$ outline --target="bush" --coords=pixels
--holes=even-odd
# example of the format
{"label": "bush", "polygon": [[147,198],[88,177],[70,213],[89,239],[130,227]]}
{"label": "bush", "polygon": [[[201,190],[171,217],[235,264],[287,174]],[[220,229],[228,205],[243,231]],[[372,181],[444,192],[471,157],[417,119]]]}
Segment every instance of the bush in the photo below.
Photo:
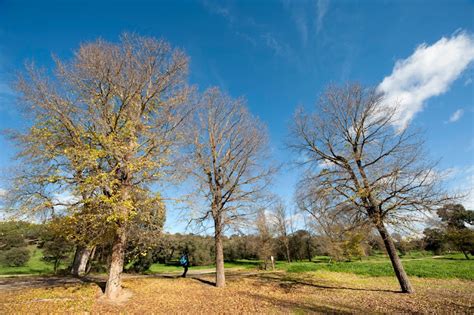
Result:
{"label": "bush", "polygon": [[128,268],[129,271],[134,271],[132,272],[140,273],[145,271],[149,269],[152,264],[154,263],[152,255],[148,254],[146,255],[138,255],[137,257],[131,264]]}
{"label": "bush", "polygon": [[30,257],[30,253],[28,249],[24,247],[15,247],[8,250],[2,252],[1,259],[1,264],[5,266],[13,267],[17,267],[24,266],[28,261]]}

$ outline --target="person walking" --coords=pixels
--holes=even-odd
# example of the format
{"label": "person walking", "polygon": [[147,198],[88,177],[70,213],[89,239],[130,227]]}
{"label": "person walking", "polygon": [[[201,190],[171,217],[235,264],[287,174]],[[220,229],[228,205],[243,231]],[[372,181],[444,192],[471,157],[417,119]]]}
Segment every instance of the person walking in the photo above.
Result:
{"label": "person walking", "polygon": [[181,277],[185,278],[189,267],[189,260],[187,252],[184,252],[179,261],[181,266],[184,268],[184,271]]}

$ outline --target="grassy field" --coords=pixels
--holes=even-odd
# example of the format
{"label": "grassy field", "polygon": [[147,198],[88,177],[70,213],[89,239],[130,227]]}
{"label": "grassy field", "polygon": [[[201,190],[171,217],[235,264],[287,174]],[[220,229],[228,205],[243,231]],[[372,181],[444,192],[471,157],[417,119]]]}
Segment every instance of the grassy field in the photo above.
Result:
{"label": "grassy field", "polygon": [[36,246],[32,245],[27,247],[30,251],[31,255],[30,259],[25,266],[17,267],[12,267],[0,266],[0,275],[5,275],[26,274],[53,274],[53,264],[43,261],[42,258],[43,257],[41,249],[38,249]]}
{"label": "grassy field", "polygon": [[[432,256],[425,252],[415,252],[405,255],[402,259],[405,269],[409,276],[415,276],[423,278],[428,278],[447,279],[454,278],[470,280],[474,280],[474,260],[466,260],[462,254],[453,254],[441,256]],[[379,277],[384,276],[393,276],[394,274],[391,264],[387,257],[382,254],[366,257],[359,261],[345,262],[330,262],[329,257],[321,256],[314,257],[312,262],[306,261],[289,263],[280,261],[276,263],[276,269],[286,271],[290,273],[296,273],[309,272],[323,270],[334,272],[352,273],[359,275]],[[53,265],[42,260],[42,251],[34,246],[29,247],[32,254],[31,258],[25,267],[0,267],[0,275],[28,274],[39,275],[53,274]],[[256,270],[260,268],[261,262],[253,260],[239,260],[225,263],[226,269],[235,269]],[[178,273],[183,271],[182,267],[174,265],[153,264],[145,274],[174,273]],[[192,266],[189,270],[201,270],[214,268],[213,264],[205,266]],[[66,262],[61,266],[65,268],[68,262]]]}
{"label": "grassy field", "polygon": [[[462,254],[452,254],[443,256],[433,256],[414,258],[409,257],[402,259],[405,270],[409,276],[415,276],[425,278],[436,278],[443,279],[456,278],[470,280],[474,280],[474,260],[466,260]],[[387,257],[371,257],[362,261],[342,262],[328,263],[326,259],[318,259],[314,262],[300,262],[291,264],[280,262],[278,264],[278,268],[295,273],[322,270],[351,273],[370,276],[395,276],[390,262]]]}
{"label": "grassy field", "polygon": [[[442,256],[426,256],[414,253],[413,255],[406,255],[402,260],[406,271],[409,276],[415,276],[423,278],[429,278],[446,279],[455,278],[469,280],[474,280],[474,260],[466,260],[462,254],[454,254]],[[361,261],[341,262],[329,262],[329,258],[324,256],[316,257],[313,262],[306,261],[289,263],[280,261],[276,263],[276,269],[294,273],[309,272],[321,270],[336,272],[340,272],[377,277],[386,276],[395,276],[390,262],[386,256],[380,255],[363,258]],[[261,262],[249,260],[239,260],[232,262],[226,262],[224,267],[252,270],[258,269]],[[181,272],[183,267],[154,264],[150,269],[149,273]],[[208,266],[201,266],[191,267],[191,270],[208,269],[214,268],[213,264]]]}

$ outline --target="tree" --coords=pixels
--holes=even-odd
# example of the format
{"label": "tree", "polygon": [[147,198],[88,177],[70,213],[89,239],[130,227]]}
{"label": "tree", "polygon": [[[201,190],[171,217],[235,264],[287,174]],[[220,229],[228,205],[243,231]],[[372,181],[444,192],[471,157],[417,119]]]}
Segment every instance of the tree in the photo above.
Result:
{"label": "tree", "polygon": [[353,257],[359,258],[365,254],[362,246],[365,236],[369,231],[366,224],[357,218],[357,209],[348,205],[342,205],[338,207],[331,207],[332,203],[331,196],[310,186],[301,185],[298,190],[296,198],[299,209],[308,213],[313,221],[311,221],[313,229],[320,235],[318,241],[320,249],[327,255],[336,260],[349,260]]}
{"label": "tree", "polygon": [[17,267],[25,265],[28,261],[30,257],[30,253],[27,247],[26,239],[32,231],[30,230],[36,226],[27,222],[17,221],[7,221],[3,222],[0,222],[0,264],[7,266]]}
{"label": "tree", "polygon": [[154,249],[159,245],[160,238],[165,220],[165,206],[161,198],[151,198],[144,192],[133,197],[134,202],[140,211],[140,214],[131,219],[128,230],[129,239],[128,246],[126,253],[126,258],[128,263],[132,263],[132,268],[138,272],[147,270],[153,262]]}
{"label": "tree", "polygon": [[269,262],[272,255],[273,257],[274,245],[270,222],[268,222],[267,216],[264,209],[260,209],[257,215],[256,223],[257,233],[258,251],[258,258],[263,261],[263,266],[266,271],[270,265],[274,268],[273,261]]}
{"label": "tree", "polygon": [[30,258],[30,254],[29,250],[25,247],[13,247],[8,250],[3,251],[0,251],[0,264],[11,267],[18,267],[26,265],[26,264]]}
{"label": "tree", "polygon": [[285,258],[287,262],[291,262],[289,234],[290,219],[287,217],[285,205],[281,200],[278,200],[274,206],[272,214],[273,216],[275,228],[279,241],[283,246],[285,250]]}
{"label": "tree", "polygon": [[300,260],[306,259],[309,261],[311,261],[313,254],[313,250],[315,246],[314,240],[310,232],[306,230],[298,230],[289,235],[290,251],[290,256],[295,260],[302,261]]}
{"label": "tree", "polygon": [[440,229],[436,228],[426,228],[423,233],[424,235],[424,241],[425,245],[423,249],[431,251],[435,254],[441,254],[445,248],[446,244],[445,236],[444,234]]}
{"label": "tree", "polygon": [[62,261],[70,256],[73,250],[73,245],[71,241],[67,239],[67,236],[63,232],[62,228],[64,225],[63,218],[55,218],[46,226],[42,234],[41,239],[42,246],[43,252],[43,260],[53,263],[53,270],[56,275],[59,266]]}
{"label": "tree", "polygon": [[224,230],[232,224],[236,224],[246,215],[252,212],[251,206],[253,201],[261,195],[273,171],[272,167],[266,167],[264,163],[268,161],[265,149],[267,140],[262,123],[248,112],[242,99],[234,100],[220,92],[216,87],[206,91],[202,97],[199,107],[190,126],[189,134],[191,163],[189,169],[195,180],[198,195],[204,198],[207,204],[206,209],[197,220],[200,223],[212,217],[214,228],[216,268],[216,287],[225,287],[223,247]]}
{"label": "tree", "polygon": [[[170,157],[177,142],[177,129],[186,113],[184,109],[190,89],[186,85],[188,59],[181,51],[173,49],[168,43],[151,38],[125,34],[117,44],[100,40],[82,45],[69,62],[63,62],[55,57],[55,72],[42,71],[31,65],[27,67],[27,73],[18,79],[17,90],[22,96],[22,103],[33,119],[32,127],[24,133],[13,133],[12,137],[21,148],[19,158],[24,166],[14,182],[14,205],[18,210],[64,212],[68,214],[72,223],[86,227],[96,238],[112,241],[112,254],[105,294],[110,299],[116,299],[121,291],[121,277],[130,221],[141,212],[133,197],[144,193],[150,203],[161,196],[150,193],[150,184],[159,180],[171,169]],[[68,194],[69,198],[57,198]]]}
{"label": "tree", "polygon": [[438,216],[440,217],[445,226],[444,230],[446,241],[465,255],[466,259],[469,259],[468,253],[474,253],[474,231],[467,227],[466,225],[474,225],[474,211],[466,210],[462,204],[449,204],[444,206],[437,211]]}
{"label": "tree", "polygon": [[301,110],[296,113],[292,133],[294,142],[289,145],[303,158],[302,164],[310,167],[301,184],[309,186],[316,192],[328,195],[330,208],[355,209],[354,220],[368,221],[377,229],[382,238],[396,275],[403,292],[411,293],[413,290],[398,255],[393,241],[387,229],[386,224],[403,224],[411,222],[422,211],[430,211],[441,203],[445,199],[437,184],[438,180],[433,164],[426,161],[421,142],[417,140],[416,134],[405,129],[400,131],[393,128],[394,104],[385,104],[383,96],[376,89],[364,88],[356,83],[342,87],[329,87],[318,101],[318,111],[313,114],[308,114]]}

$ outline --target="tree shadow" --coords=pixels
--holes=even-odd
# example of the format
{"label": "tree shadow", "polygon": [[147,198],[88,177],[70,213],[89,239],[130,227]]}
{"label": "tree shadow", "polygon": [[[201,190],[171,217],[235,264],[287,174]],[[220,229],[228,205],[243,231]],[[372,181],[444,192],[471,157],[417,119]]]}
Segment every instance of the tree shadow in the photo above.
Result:
{"label": "tree shadow", "polygon": [[215,287],[216,285],[216,283],[212,281],[196,277],[189,277],[187,278],[192,279],[205,284],[208,285]]}
{"label": "tree shadow", "polygon": [[449,257],[436,257],[432,259],[441,260],[446,260],[463,261],[474,261],[474,260],[470,259],[466,259],[465,257],[461,258]]}
{"label": "tree shadow", "polygon": [[251,267],[257,267],[263,262],[257,261],[250,261],[232,260],[225,261],[234,265],[240,266]]}
{"label": "tree shadow", "polygon": [[260,279],[264,281],[271,282],[279,284],[283,288],[285,288],[292,284],[295,285],[301,285],[313,287],[321,289],[336,290],[351,290],[356,291],[379,292],[398,293],[402,293],[401,291],[382,289],[357,288],[342,286],[330,286],[303,281],[295,279],[282,277],[277,277],[266,275],[249,275],[245,277],[252,278],[256,278]]}
{"label": "tree shadow", "polygon": [[175,279],[183,277],[179,274],[176,275],[154,275],[154,277],[157,277],[169,279]]}
{"label": "tree shadow", "polygon": [[79,277],[80,281],[84,283],[93,283],[95,284],[101,289],[102,293],[105,293],[106,285],[107,282],[103,280],[89,277]]}
{"label": "tree shadow", "polygon": [[336,308],[308,303],[302,302],[297,302],[289,300],[283,299],[279,299],[258,294],[250,293],[244,293],[248,296],[253,299],[260,301],[264,301],[278,307],[280,309],[288,309],[292,311],[297,313],[302,312],[330,314],[353,314],[353,312],[344,311]]}

